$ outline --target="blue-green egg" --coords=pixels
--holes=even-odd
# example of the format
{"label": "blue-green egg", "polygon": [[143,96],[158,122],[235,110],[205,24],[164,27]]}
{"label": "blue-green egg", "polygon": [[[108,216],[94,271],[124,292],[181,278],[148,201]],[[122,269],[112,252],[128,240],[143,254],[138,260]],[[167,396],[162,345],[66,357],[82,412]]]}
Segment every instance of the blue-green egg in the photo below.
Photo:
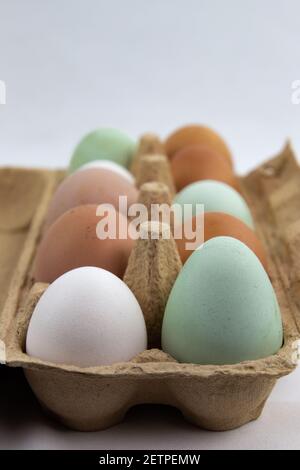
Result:
{"label": "blue-green egg", "polygon": [[[253,220],[248,205],[242,196],[234,189],[230,186],[222,182],[211,180],[204,180],[190,184],[187,186],[177,194],[173,202],[177,207],[175,205],[175,213],[180,217],[179,211],[182,210],[182,219],[184,220],[195,215],[200,211],[195,204],[204,204],[204,212],[221,212],[229,214],[241,220],[252,228],[254,227]],[[183,210],[184,204],[191,204],[191,212]]]}
{"label": "blue-green egg", "polygon": [[216,237],[206,242],[190,256],[176,279],[167,303],[163,320],[162,333],[162,349],[180,362],[203,364],[230,364],[262,358],[276,353],[282,345],[283,337],[281,314],[274,290],[268,276],[256,255],[243,243],[231,237]]}
{"label": "blue-green egg", "polygon": [[110,160],[123,166],[128,167],[136,148],[136,143],[128,136],[124,133],[116,129],[108,128],[100,128],[86,135],[78,144],[72,156],[69,167],[69,171],[72,172],[84,165],[92,161],[99,160]]}

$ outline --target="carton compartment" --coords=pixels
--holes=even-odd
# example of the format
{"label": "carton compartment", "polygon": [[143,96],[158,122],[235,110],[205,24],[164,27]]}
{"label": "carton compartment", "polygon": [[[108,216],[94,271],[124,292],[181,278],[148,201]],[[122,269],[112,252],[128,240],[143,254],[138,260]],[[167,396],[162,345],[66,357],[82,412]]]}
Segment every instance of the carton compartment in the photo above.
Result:
{"label": "carton compartment", "polygon": [[2,310],[6,298],[8,287],[12,278],[15,266],[21,254],[22,250],[27,234],[29,225],[34,215],[40,197],[43,191],[43,180],[42,175],[33,171],[20,170],[7,168],[0,169],[0,179],[1,183],[0,190],[0,212],[1,216],[0,223],[0,257],[1,261],[0,276],[0,283],[1,287],[0,296],[0,311]]}
{"label": "carton compartment", "polygon": [[[12,260],[7,263],[11,281],[5,279],[8,290],[0,318],[1,360],[10,366],[23,367],[28,380],[41,405],[58,419],[71,428],[85,431],[103,429],[121,421],[129,408],[139,403],[160,403],[177,407],[187,419],[204,428],[218,431],[232,429],[258,417],[277,379],[291,372],[295,366],[295,342],[299,337],[300,317],[299,313],[300,247],[300,184],[299,168],[289,144],[281,153],[240,180],[242,191],[252,211],[258,235],[266,247],[272,281],[280,305],[284,328],[284,345],[277,354],[263,359],[223,366],[186,364],[179,363],[159,349],[161,320],[167,298],[181,266],[174,240],[164,240],[161,233],[169,228],[157,222],[143,224],[143,230],[157,232],[157,240],[138,240],[131,254],[124,280],[134,292],[141,305],[148,329],[150,348],[129,362],[89,368],[81,368],[67,364],[53,364],[30,357],[24,352],[25,338],[30,317],[37,302],[47,285],[32,282],[31,269],[43,222],[51,196],[64,173],[38,170],[32,172],[38,177],[28,185],[35,188],[27,199],[32,203],[31,210],[24,210],[23,223],[15,230],[22,233]],[[139,179],[141,183],[140,200],[147,204],[170,201],[170,180],[165,159],[146,157],[139,151],[133,165],[142,173],[146,166],[154,174],[152,165],[155,161],[163,165],[165,176],[155,183],[146,175]],[[14,218],[7,215],[1,228],[0,237],[8,226],[11,234],[14,229]],[[157,152],[158,140],[151,146],[145,137],[141,142],[148,152]],[[16,183],[18,194],[16,208],[20,203],[24,190]]]}

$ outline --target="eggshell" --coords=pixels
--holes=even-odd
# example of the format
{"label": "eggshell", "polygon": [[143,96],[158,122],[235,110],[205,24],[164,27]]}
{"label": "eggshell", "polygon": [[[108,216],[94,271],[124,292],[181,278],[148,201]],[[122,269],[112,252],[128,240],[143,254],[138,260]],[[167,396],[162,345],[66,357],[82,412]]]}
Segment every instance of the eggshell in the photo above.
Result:
{"label": "eggshell", "polygon": [[57,189],[53,197],[49,207],[45,223],[45,230],[61,215],[70,209],[81,205],[90,204],[99,204],[106,203],[111,204],[119,210],[119,196],[127,196],[128,207],[137,201],[138,191],[134,186],[123,177],[112,170],[96,168],[91,168],[84,171],[76,172],[66,178]]}
{"label": "eggshell", "polygon": [[175,184],[178,191],[192,183],[201,180],[209,179],[223,182],[239,190],[239,185],[228,159],[221,154],[203,145],[191,145],[183,148],[174,154],[171,163],[171,168]]}
{"label": "eggshell", "polygon": [[88,134],[80,141],[75,150],[71,159],[69,169],[71,173],[78,168],[87,163],[94,160],[110,160],[123,166],[128,167],[136,147],[136,143],[124,133],[116,129],[106,128],[100,128]]}
{"label": "eggshell", "polygon": [[[214,237],[223,236],[231,237],[239,240],[249,247],[256,255],[266,270],[268,269],[267,260],[265,250],[261,242],[253,231],[242,221],[231,215],[219,212],[208,212],[204,214],[204,220],[198,216],[194,216],[191,220],[187,220],[186,223],[192,223],[192,229],[195,234],[197,226],[199,230],[203,230],[204,239],[202,240],[205,242]],[[193,250],[187,249],[187,243],[194,242],[185,236],[185,231],[182,230],[183,237],[179,239],[176,239],[178,249],[182,262],[185,263],[186,261],[193,252]]]}
{"label": "eggshell", "polygon": [[283,335],[280,311],[274,290],[264,269],[254,253],[243,243],[231,237],[216,237],[205,243],[202,248],[195,251],[184,265],[176,280],[169,297],[164,315],[162,331],[162,349],[179,361],[201,364],[230,364],[262,358],[276,353],[282,345]]}
{"label": "eggshell", "polygon": [[130,183],[134,185],[135,183],[135,179],[131,172],[122,166],[112,161],[106,160],[95,160],[85,164],[76,170],[76,171],[80,171],[93,168],[105,169],[113,171],[118,174],[122,176]]}
{"label": "eggshell", "polygon": [[47,288],[34,309],[28,328],[26,343],[26,350],[27,354],[52,363],[63,363],[83,367],[112,364],[118,362],[126,362],[147,348],[147,337],[145,323],[141,309],[135,297],[126,284],[110,272],[94,267],[83,267],[71,271],[63,275]]}
{"label": "eggshell", "polygon": [[187,211],[183,212],[183,219],[197,214],[199,211],[196,206],[196,204],[204,204],[204,212],[223,212],[234,216],[241,220],[251,228],[253,228],[253,222],[251,214],[246,202],[238,192],[228,185],[221,182],[210,180],[198,181],[187,186],[176,195],[172,204],[177,204],[180,206],[174,208],[174,212],[178,221],[180,212],[179,208],[183,209],[184,204],[190,204],[192,208],[191,213]]}
{"label": "eggshell", "polygon": [[[128,237],[125,239],[99,239],[96,232],[97,224],[104,218],[96,215],[97,205],[86,205],[77,207],[66,212],[59,218],[52,225],[45,234],[38,248],[35,261],[34,272],[34,277],[36,281],[51,283],[64,273],[78,267],[87,266],[94,266],[103,268],[111,272],[120,277],[122,277],[125,271],[130,253],[133,246],[133,241]],[[121,229],[127,234],[127,218],[118,212],[116,236]]]}
{"label": "eggshell", "polygon": [[173,132],[165,141],[165,150],[171,160],[176,152],[187,146],[194,145],[204,145],[206,146],[227,158],[229,163],[232,165],[232,160],[231,153],[227,145],[221,136],[213,130],[208,127],[200,125],[189,125],[180,128]]}

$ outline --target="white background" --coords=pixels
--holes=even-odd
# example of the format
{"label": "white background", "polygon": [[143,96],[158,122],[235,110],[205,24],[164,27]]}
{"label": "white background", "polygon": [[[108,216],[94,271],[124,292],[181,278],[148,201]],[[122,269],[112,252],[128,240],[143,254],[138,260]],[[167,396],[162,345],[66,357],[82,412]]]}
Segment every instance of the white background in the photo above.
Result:
{"label": "white background", "polygon": [[[99,126],[118,127],[135,137],[146,131],[155,131],[163,137],[179,125],[192,122],[206,123],[221,132],[233,150],[237,171],[242,174],[278,151],[287,137],[291,138],[295,148],[300,155],[300,106],[291,103],[292,82],[300,78],[300,4],[298,0],[131,0],[58,0],[44,1],[0,0],[0,80],[5,80],[7,88],[7,104],[0,106],[0,165],[63,167],[67,165],[73,148],[84,133]],[[158,407],[144,407],[133,410],[122,424],[104,432],[84,434],[66,431],[43,416],[18,373],[3,374],[2,378],[0,410],[0,447],[17,447],[156,448],[300,448],[300,370],[280,381],[271,398],[261,419],[238,430],[225,433],[207,433],[186,423],[176,411]]]}

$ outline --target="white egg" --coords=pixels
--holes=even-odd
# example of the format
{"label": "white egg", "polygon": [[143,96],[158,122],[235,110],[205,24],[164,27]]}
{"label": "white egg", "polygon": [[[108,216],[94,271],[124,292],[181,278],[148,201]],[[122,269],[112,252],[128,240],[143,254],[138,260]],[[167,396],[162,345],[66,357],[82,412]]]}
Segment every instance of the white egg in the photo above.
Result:
{"label": "white egg", "polygon": [[122,176],[128,181],[133,184],[135,184],[135,179],[134,177],[127,169],[116,163],[108,160],[96,160],[85,164],[76,170],[77,171],[81,171],[92,168],[101,168],[110,170],[115,172]]}
{"label": "white egg", "polygon": [[27,354],[49,362],[69,364],[85,367],[110,364],[128,361],[147,348],[147,334],[144,318],[140,307],[134,295],[124,282],[113,274],[103,269],[94,267],[82,267],[68,272],[60,277],[49,286],[40,299],[35,308],[29,324],[26,342],[26,350]]}

